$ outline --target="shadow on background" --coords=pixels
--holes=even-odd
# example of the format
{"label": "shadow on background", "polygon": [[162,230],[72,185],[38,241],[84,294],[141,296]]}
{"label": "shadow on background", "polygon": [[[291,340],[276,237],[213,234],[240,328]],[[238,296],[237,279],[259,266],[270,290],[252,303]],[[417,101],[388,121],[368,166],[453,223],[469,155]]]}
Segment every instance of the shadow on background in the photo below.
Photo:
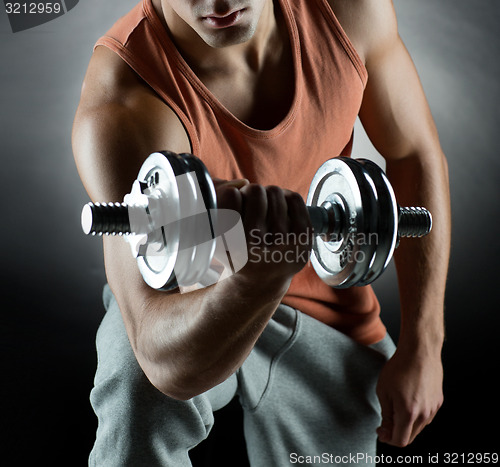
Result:
{"label": "shadow on background", "polygon": [[[2,307],[2,426],[3,454],[13,460],[5,465],[27,465],[43,459],[53,465],[85,465],[93,441],[97,422],[88,401],[96,363],[94,336],[103,314],[100,295],[105,280],[100,242],[82,235],[79,223],[80,210],[87,198],[73,163],[70,140],[72,122],[82,82],[95,40],[136,2],[84,0],[71,13],[36,28],[13,34],[7,16],[0,12],[0,67],[2,171],[0,177],[3,199],[1,291]],[[453,247],[447,298],[447,340],[444,351],[446,401],[435,421],[412,446],[403,451],[380,445],[380,452],[393,455],[430,454],[441,452],[492,452],[499,447],[493,427],[499,415],[494,378],[498,371],[496,342],[499,323],[496,284],[498,277],[498,187],[500,166],[497,150],[500,63],[496,58],[500,43],[496,27],[500,20],[500,5],[494,0],[444,0],[440,2],[399,0],[396,5],[400,21],[400,32],[414,58],[431,105],[450,168],[453,208]],[[395,340],[398,333],[398,301],[393,267],[374,285],[382,304],[384,319]],[[353,154],[357,157],[378,157],[360,130]],[[219,431],[219,439],[226,440],[227,432]]]}

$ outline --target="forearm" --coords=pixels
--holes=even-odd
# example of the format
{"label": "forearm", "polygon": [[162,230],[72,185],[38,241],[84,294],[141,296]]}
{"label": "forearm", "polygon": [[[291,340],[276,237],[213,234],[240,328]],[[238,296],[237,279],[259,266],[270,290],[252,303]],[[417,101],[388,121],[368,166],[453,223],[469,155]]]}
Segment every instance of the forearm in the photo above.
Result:
{"label": "forearm", "polygon": [[137,352],[143,368],[154,385],[166,394],[181,399],[188,399],[211,388],[223,381],[239,368],[250,352],[279,304],[289,285],[289,281],[281,281],[271,284],[261,285],[257,290],[255,285],[245,281],[244,277],[237,274],[206,288],[185,294],[165,294],[156,293],[147,303],[137,340]]}
{"label": "forearm", "polygon": [[400,159],[388,161],[387,172],[395,191],[398,202],[402,205],[417,205],[424,206],[430,210],[433,216],[433,229],[429,235],[420,239],[402,239],[400,245],[395,254],[395,259],[398,275],[401,309],[401,323],[400,344],[436,351],[440,351],[444,337],[444,299],[450,247],[450,212],[449,185],[446,160],[440,149],[436,149]]}
{"label": "forearm", "polygon": [[[301,195],[272,187],[232,182],[221,182],[217,189],[218,206],[241,213],[249,254],[247,264],[235,274],[209,287],[185,294],[160,292],[145,285],[126,243],[117,238],[106,238],[103,244],[108,281],[121,309],[131,344],[140,365],[152,383],[163,392],[175,398],[188,399],[213,387],[228,378],[245,360],[287,291],[293,276],[306,265],[306,259],[294,262],[287,261],[288,253],[298,248],[292,241],[264,244],[262,239],[270,233],[282,238],[293,238],[306,234],[312,240],[312,232],[306,207]],[[253,249],[266,251],[277,254],[278,261],[267,262]],[[310,243],[299,245],[305,251],[310,250]],[[249,236],[249,232],[258,234]]]}

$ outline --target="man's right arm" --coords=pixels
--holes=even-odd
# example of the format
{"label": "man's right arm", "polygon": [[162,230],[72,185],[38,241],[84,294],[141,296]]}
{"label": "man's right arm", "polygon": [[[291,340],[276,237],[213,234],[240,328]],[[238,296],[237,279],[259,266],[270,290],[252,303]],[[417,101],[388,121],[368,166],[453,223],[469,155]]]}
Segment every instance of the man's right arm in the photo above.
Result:
{"label": "man's right arm", "polygon": [[[293,276],[305,264],[248,264],[239,273],[209,287],[186,294],[160,292],[149,287],[142,278],[127,243],[121,237],[104,237],[104,254],[107,279],[120,307],[130,342],[140,366],[153,384],[164,393],[177,399],[188,399],[209,389],[229,377],[244,361],[283,297]],[[93,55],[85,80],[73,130],[73,149],[78,169],[86,190],[94,202],[120,202],[129,191],[145,158],[152,152],[167,149],[177,153],[190,152],[189,140],[183,126],[173,111],[166,106],[117,55],[100,46]],[[218,202],[221,207],[241,212],[244,205],[243,222],[246,232],[257,229],[262,233],[303,232],[310,227],[304,202],[298,195],[275,188],[247,185],[240,189],[223,183],[217,188]]]}

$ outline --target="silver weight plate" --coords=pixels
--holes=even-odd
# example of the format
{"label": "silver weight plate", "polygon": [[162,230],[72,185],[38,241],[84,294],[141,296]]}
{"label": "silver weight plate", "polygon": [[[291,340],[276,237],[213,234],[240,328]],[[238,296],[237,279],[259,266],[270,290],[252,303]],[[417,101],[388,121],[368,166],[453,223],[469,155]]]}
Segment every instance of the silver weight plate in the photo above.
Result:
{"label": "silver weight plate", "polygon": [[153,218],[161,218],[157,225],[162,226],[149,234],[144,251],[138,258],[139,269],[145,281],[153,288],[167,290],[177,287],[186,287],[198,283],[207,273],[215,250],[216,242],[213,233],[212,221],[210,212],[214,213],[216,204],[213,183],[203,163],[193,155],[180,155],[166,151],[152,154],[144,163],[139,173],[138,180],[145,187],[143,191],[149,198],[149,205],[156,211],[150,213]]}
{"label": "silver weight plate", "polygon": [[216,241],[213,228],[214,216],[216,216],[216,197],[213,182],[205,166],[200,159],[191,154],[178,154],[164,152],[177,175],[182,217],[180,249],[175,269],[177,284],[181,287],[189,287],[198,283],[204,279],[209,269],[215,251]]}
{"label": "silver weight plate", "polygon": [[367,273],[362,279],[359,285],[366,285],[372,283],[381,275],[388,265],[393,255],[397,243],[398,215],[398,208],[394,192],[390,183],[382,169],[372,161],[365,159],[357,159],[372,178],[376,189],[377,197],[377,211],[378,215],[375,241],[376,245],[374,258]]}
{"label": "silver weight plate", "polygon": [[366,234],[376,227],[375,209],[376,205],[375,187],[359,163],[349,158],[339,157],[327,161],[319,168],[312,181],[306,202],[310,206],[322,206],[331,203],[337,203],[343,212],[342,227],[338,237],[327,239],[321,236],[314,236],[311,257],[311,262],[317,274],[324,282],[333,287],[344,288],[356,285],[365,275],[372,260],[374,252],[374,246],[365,241]]}
{"label": "silver weight plate", "polygon": [[368,274],[372,266],[375,257],[376,247],[376,231],[378,223],[378,217],[377,194],[375,184],[369,173],[365,170],[363,165],[357,159],[345,158],[345,163],[349,165],[351,169],[357,176],[360,190],[363,196],[363,211],[365,219],[365,230],[358,232],[356,239],[357,245],[364,247],[359,251],[363,251],[354,259],[362,272],[360,277],[358,277],[351,282],[350,286],[362,286],[364,277]]}
{"label": "silver weight plate", "polygon": [[137,259],[138,266],[143,278],[148,285],[156,289],[172,288],[176,283],[174,270],[178,257],[180,238],[180,199],[176,176],[171,165],[162,153],[153,153],[144,162],[139,172],[137,179],[144,188],[143,193],[149,196],[155,190],[161,190],[161,207],[163,215],[169,221],[159,229],[148,235],[148,240]]}
{"label": "silver weight plate", "polygon": [[[187,251],[185,251],[187,261],[183,263],[184,267],[176,270],[178,285],[183,286],[190,286],[198,283],[204,279],[208,271],[215,252],[216,242],[214,227],[217,214],[215,189],[211,178],[205,166],[200,159],[191,154],[181,154],[173,156],[177,161],[181,161],[185,164],[188,177],[191,181],[192,193],[189,197],[191,218],[193,222],[189,222],[181,229],[181,239],[186,239]],[[183,212],[183,191],[181,191],[181,212]],[[182,276],[178,273],[182,272]]]}

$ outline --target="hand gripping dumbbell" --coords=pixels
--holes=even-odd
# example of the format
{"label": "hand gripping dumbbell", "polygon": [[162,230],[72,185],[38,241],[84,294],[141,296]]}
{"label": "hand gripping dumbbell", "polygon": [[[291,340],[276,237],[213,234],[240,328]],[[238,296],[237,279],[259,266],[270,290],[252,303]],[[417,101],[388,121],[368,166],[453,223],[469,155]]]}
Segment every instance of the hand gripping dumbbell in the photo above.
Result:
{"label": "hand gripping dumbbell", "polygon": [[[151,154],[143,164],[130,194],[126,195],[123,203],[95,204],[89,203],[82,209],[82,229],[88,235],[125,235],[131,246],[144,280],[155,289],[172,289],[182,282],[183,286],[199,283],[208,270],[214,254],[217,236],[216,219],[218,214],[215,191],[212,179],[203,163],[193,155],[185,154],[180,155],[165,151]],[[429,210],[417,207],[400,208],[397,204],[393,190],[382,169],[369,160],[340,157],[326,161],[314,176],[307,199],[307,206],[314,232],[311,261],[316,272],[322,280],[331,286],[341,288],[371,284],[386,268],[401,237],[420,237],[430,233],[432,220]]]}

